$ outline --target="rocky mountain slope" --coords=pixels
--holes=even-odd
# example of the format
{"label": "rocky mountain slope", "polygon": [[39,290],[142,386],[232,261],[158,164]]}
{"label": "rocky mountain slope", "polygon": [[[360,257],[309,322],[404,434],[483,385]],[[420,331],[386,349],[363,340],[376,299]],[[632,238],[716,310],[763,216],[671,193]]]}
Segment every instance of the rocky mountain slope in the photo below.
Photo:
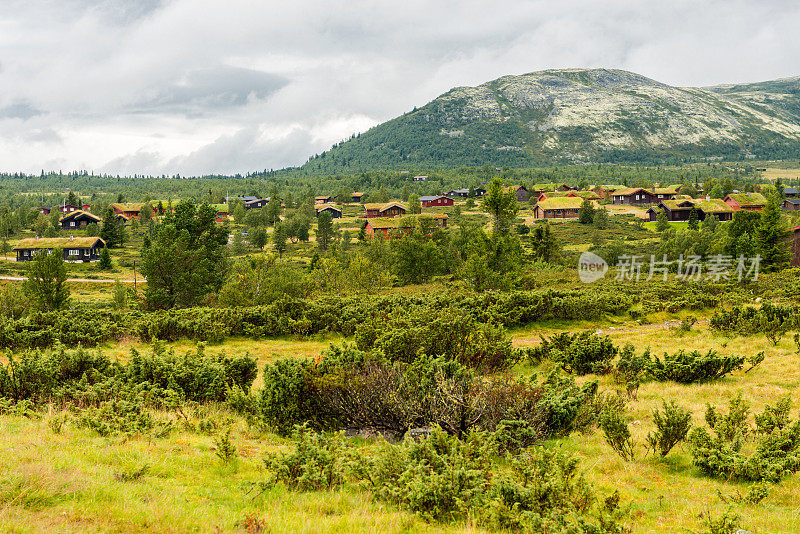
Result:
{"label": "rocky mountain slope", "polygon": [[800,77],[759,83],[698,88],[670,86],[631,72],[605,69],[569,69],[541,71],[517,76],[505,76],[475,87],[456,87],[422,107],[377,126],[311,159],[305,166],[308,170],[337,171],[429,166],[481,165],[486,164],[515,166],[558,163],[629,162],[667,163],[687,160],[798,157],[800,153]]}

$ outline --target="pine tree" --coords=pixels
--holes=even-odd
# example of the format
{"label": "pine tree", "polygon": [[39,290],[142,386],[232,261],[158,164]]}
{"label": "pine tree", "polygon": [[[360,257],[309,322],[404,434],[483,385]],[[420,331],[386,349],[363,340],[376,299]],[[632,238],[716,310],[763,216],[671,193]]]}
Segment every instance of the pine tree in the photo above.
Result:
{"label": "pine tree", "polygon": [[108,248],[112,248],[121,244],[121,240],[119,224],[116,219],[116,215],[110,206],[107,210],[103,220],[103,224],[100,233],[100,237],[105,243]]}
{"label": "pine tree", "polygon": [[549,223],[546,221],[544,225],[538,226],[531,235],[531,241],[533,250],[533,254],[536,259],[551,263],[555,262],[560,255],[559,246],[557,241],[551,230]]}
{"label": "pine tree", "polygon": [[101,250],[99,265],[99,269],[104,271],[111,270],[113,266],[111,258],[110,253],[107,246]]}
{"label": "pine tree", "polygon": [[595,212],[593,223],[596,229],[605,229],[608,227],[609,217],[609,213],[606,207],[602,207]]}
{"label": "pine tree", "polygon": [[698,216],[696,208],[692,207],[689,217],[688,222],[688,228],[695,231],[699,229]]}
{"label": "pine tree", "polygon": [[596,210],[593,203],[588,199],[584,199],[581,205],[579,212],[579,223],[584,224],[591,224],[594,220]]}
{"label": "pine tree", "polygon": [[317,225],[316,239],[319,246],[323,251],[327,251],[328,247],[333,236],[333,225],[331,216],[327,213],[321,213],[318,218]]}
{"label": "pine tree", "polygon": [[761,219],[756,231],[756,237],[758,245],[758,251],[761,257],[761,264],[766,272],[770,272],[780,270],[788,263],[790,256],[788,248],[788,230],[782,218],[779,195],[771,194],[761,215]]}
{"label": "pine tree", "polygon": [[274,227],[272,239],[275,249],[278,253],[280,258],[282,258],[283,253],[287,250],[287,236],[284,227],[283,223],[277,222]]}
{"label": "pine tree", "polygon": [[670,227],[669,221],[665,211],[661,210],[657,216],[656,225],[656,230],[659,232],[663,232]]}
{"label": "pine tree", "polygon": [[280,221],[281,201],[277,196],[273,196],[270,200],[266,207],[266,212],[267,222],[269,225],[273,225]]}

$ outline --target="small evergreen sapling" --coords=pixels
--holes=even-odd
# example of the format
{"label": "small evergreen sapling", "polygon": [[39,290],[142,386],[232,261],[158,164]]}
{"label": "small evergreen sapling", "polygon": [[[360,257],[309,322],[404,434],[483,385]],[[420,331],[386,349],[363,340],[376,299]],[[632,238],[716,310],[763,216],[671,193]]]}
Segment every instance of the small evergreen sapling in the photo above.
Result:
{"label": "small evergreen sapling", "polygon": [[606,441],[612,448],[616,452],[626,461],[633,461],[635,457],[634,445],[628,425],[617,411],[607,410],[600,415],[600,427],[604,434]]}
{"label": "small evergreen sapling", "polygon": [[106,271],[111,270],[113,266],[110,254],[108,248],[104,246],[101,251],[99,265],[99,270]]}
{"label": "small evergreen sapling", "polygon": [[663,415],[657,408],[653,414],[656,430],[648,434],[647,439],[647,444],[654,452],[658,451],[662,457],[666,456],[675,445],[685,439],[692,425],[692,415],[690,411],[683,409],[673,401],[669,402],[663,402]]}
{"label": "small evergreen sapling", "polygon": [[214,438],[214,451],[217,457],[219,457],[223,462],[228,463],[232,461],[236,456],[236,448],[230,437],[231,433],[231,428],[229,428],[223,433],[221,433]]}

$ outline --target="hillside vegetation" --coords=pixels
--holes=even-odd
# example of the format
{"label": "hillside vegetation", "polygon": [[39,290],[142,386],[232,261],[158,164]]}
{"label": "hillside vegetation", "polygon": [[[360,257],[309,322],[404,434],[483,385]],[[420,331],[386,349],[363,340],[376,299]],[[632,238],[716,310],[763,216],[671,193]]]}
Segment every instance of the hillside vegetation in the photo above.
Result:
{"label": "hillside vegetation", "polygon": [[474,87],[456,87],[423,106],[373,128],[311,159],[302,169],[315,172],[336,172],[421,166],[494,165],[521,166],[594,162],[678,162],[697,160],[797,157],[800,152],[800,105],[797,78],[759,83],[701,88],[684,88],[670,86],[631,72],[603,69],[566,69],[535,72],[517,76],[505,76]]}

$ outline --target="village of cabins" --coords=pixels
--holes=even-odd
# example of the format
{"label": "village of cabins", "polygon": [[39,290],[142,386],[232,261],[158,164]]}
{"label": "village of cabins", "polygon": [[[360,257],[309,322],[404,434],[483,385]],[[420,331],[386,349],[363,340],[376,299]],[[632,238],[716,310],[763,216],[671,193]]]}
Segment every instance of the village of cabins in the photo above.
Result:
{"label": "village of cabins", "polygon": [[[596,206],[639,208],[631,212],[610,210],[610,214],[619,213],[631,213],[645,220],[655,221],[662,210],[669,221],[688,221],[693,210],[700,222],[710,215],[722,221],[731,220],[734,212],[741,210],[761,211],[766,206],[766,198],[759,192],[734,192],[721,199],[713,199],[708,196],[696,198],[681,193],[681,186],[644,188],[609,185],[593,186],[583,190],[564,184],[517,185],[504,187],[504,193],[513,193],[518,202],[533,203],[533,218],[552,220],[578,219],[583,201],[588,200]],[[486,194],[486,188],[480,187],[450,190],[438,195],[419,196],[420,214],[408,214],[409,204],[399,200],[377,203],[363,201],[368,198],[363,192],[354,192],[346,198],[321,195],[315,197],[315,211],[318,216],[325,212],[333,219],[342,219],[342,204],[357,204],[363,207],[363,212],[358,217],[367,238],[379,234],[387,238],[411,231],[415,226],[417,217],[425,217],[439,228],[447,228],[449,216],[434,209],[454,206],[457,200],[462,201],[468,198],[479,199]],[[64,260],[86,262],[99,260],[100,250],[106,244],[98,237],[69,237],[36,237],[21,240],[14,248],[17,261],[28,261],[40,250],[62,250]],[[66,204],[38,209],[47,216],[54,210],[64,214],[59,219],[61,230],[67,232],[84,229],[90,224],[102,224],[102,218],[92,212],[90,204]],[[111,207],[119,224],[126,224],[139,217],[147,203],[113,203]],[[797,188],[785,188],[783,210],[800,211],[800,194]],[[264,209],[270,201],[270,197],[238,196],[245,210]],[[800,263],[800,227],[792,228],[795,263]],[[227,220],[229,215],[228,204],[215,204],[218,223]]]}

